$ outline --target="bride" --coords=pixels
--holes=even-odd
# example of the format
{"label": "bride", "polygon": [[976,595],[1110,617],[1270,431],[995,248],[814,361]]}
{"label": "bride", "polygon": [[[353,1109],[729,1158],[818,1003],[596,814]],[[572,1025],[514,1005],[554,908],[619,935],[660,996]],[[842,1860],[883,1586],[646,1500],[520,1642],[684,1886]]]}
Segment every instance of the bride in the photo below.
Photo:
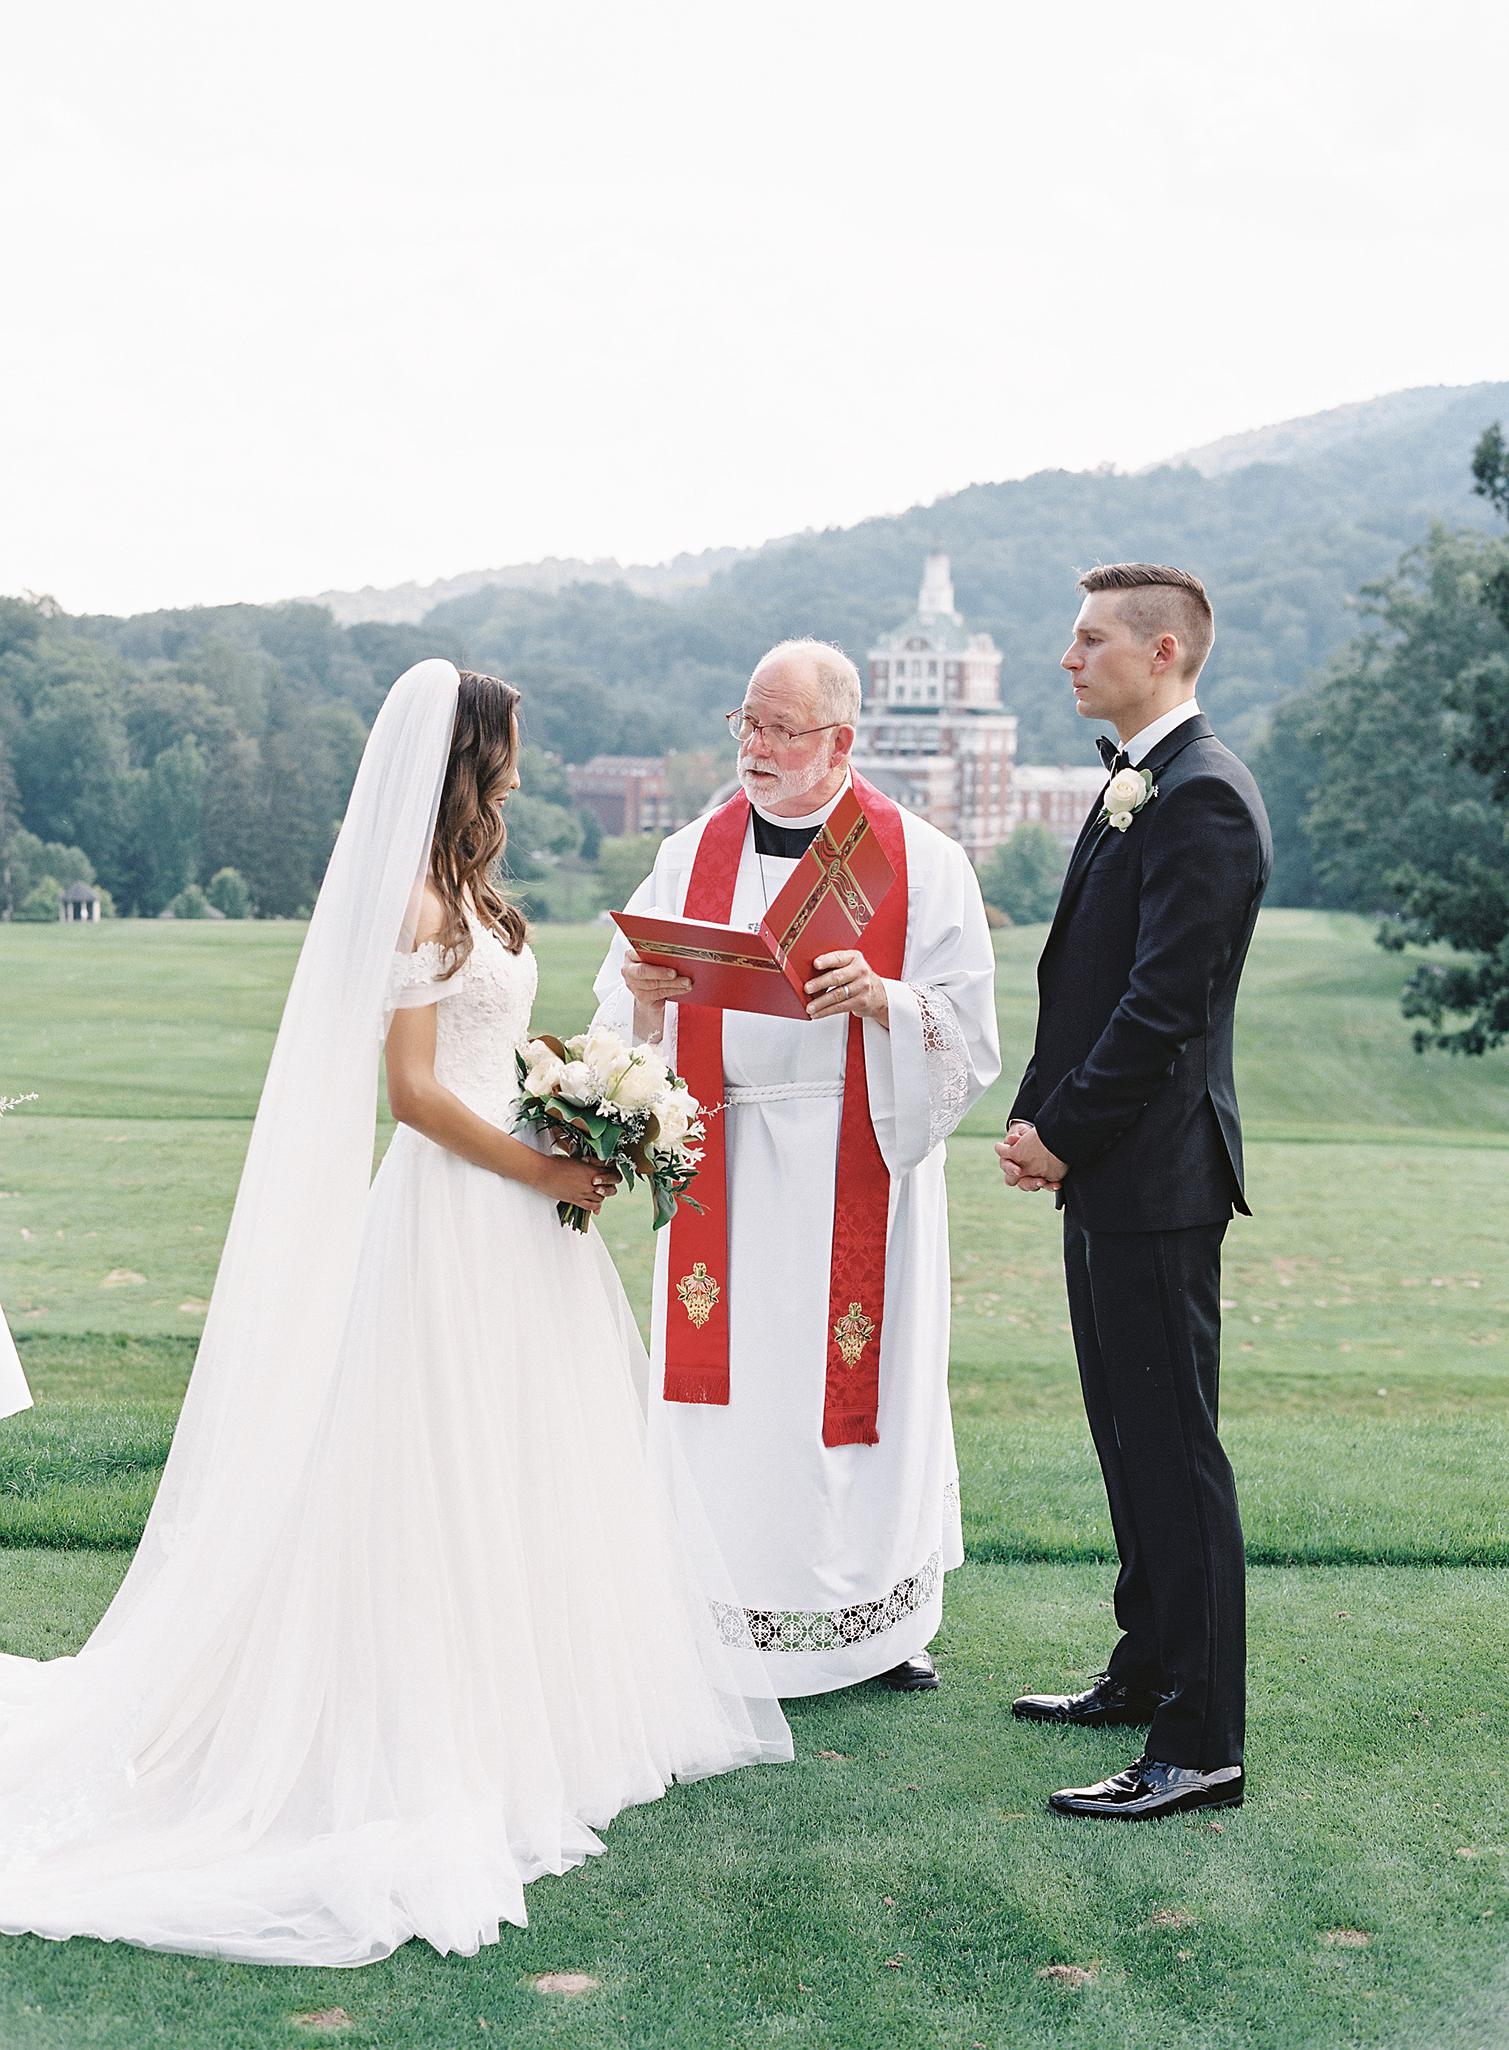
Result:
{"label": "bride", "polygon": [[[114,1603],[77,1657],[43,1663],[0,1656],[0,1931],[98,1937],[263,1963],[360,1966],[421,1935],[439,1951],[470,1953],[524,1917],[524,1885],[603,1849],[596,1832],[625,1806],[658,1798],[671,1783],[791,1755],[790,1737],[755,1650],[721,1645],[708,1605],[726,1591],[694,1494],[676,1470],[651,1470],[638,1391],[646,1361],[602,1240],[560,1228],[556,1200],[601,1208],[604,1170],[540,1153],[507,1132],[537,973],[520,918],[487,880],[519,751],[514,689],[430,660],[398,680],[375,723],[295,975],[270,1066],[194,1373],[147,1531]],[[369,1191],[378,1061],[385,1035],[396,1135]]]}

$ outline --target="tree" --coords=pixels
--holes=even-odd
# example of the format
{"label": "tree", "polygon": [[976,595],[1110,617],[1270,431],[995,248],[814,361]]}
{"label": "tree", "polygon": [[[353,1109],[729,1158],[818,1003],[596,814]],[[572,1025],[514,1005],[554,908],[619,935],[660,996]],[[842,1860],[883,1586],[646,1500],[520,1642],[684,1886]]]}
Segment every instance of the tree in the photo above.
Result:
{"label": "tree", "polygon": [[33,886],[17,906],[15,916],[17,922],[52,922],[58,920],[63,886],[56,878],[43,875]]}
{"label": "tree", "polygon": [[1335,885],[1325,883],[1317,873],[1305,824],[1326,772],[1327,756],[1320,723],[1324,715],[1314,692],[1284,701],[1273,713],[1267,735],[1247,759],[1259,785],[1269,817],[1274,847],[1274,865],[1264,900],[1268,905],[1301,908],[1341,903]]}
{"label": "tree", "polygon": [[1066,864],[1066,852],[1057,837],[1045,826],[1035,821],[1019,824],[1008,841],[994,850],[979,870],[982,895],[1015,924],[1041,923],[1053,917]]}
{"label": "tree", "polygon": [[303,915],[312,905],[334,835],[334,827],[321,816],[297,747],[286,733],[274,733],[262,746],[257,795],[259,826],[245,875],[261,916],[287,917]]}
{"label": "tree", "polygon": [[166,908],[175,919],[186,920],[203,920],[211,915],[210,903],[204,891],[196,884],[190,884],[174,896]]}
{"label": "tree", "polygon": [[244,920],[250,915],[251,907],[250,893],[244,880],[234,867],[223,867],[212,878],[207,892],[209,904],[227,919]]}
{"label": "tree", "polygon": [[[19,825],[0,849],[0,915],[21,917],[20,905],[49,876],[62,891],[70,884],[93,884],[95,867],[81,847],[65,847],[57,840],[39,840],[36,834]],[[53,905],[53,917],[58,907]]]}
{"label": "tree", "polygon": [[255,875],[264,827],[261,750],[257,740],[241,735],[213,754],[209,761],[202,817],[200,872],[214,875],[223,868],[232,868],[247,879]]}
{"label": "tree", "polygon": [[510,798],[507,808],[508,834],[506,860],[509,873],[521,879],[538,877],[543,868],[579,851],[583,837],[582,817],[574,810],[522,789]]}
{"label": "tree", "polygon": [[235,738],[237,727],[233,715],[202,685],[185,683],[170,674],[156,674],[132,682],[123,694],[122,705],[127,736],[134,762],[147,767],[176,743],[192,738],[209,755]]}
{"label": "tree", "polygon": [[[1486,581],[1506,556],[1502,541],[1434,528],[1425,541],[1407,552],[1391,576],[1363,590],[1359,603],[1366,624],[1322,683],[1309,730],[1324,759],[1305,820],[1316,875],[1335,903],[1398,917],[1405,913],[1411,875],[1464,879],[1503,859],[1502,819],[1494,817],[1487,780],[1464,758],[1457,744],[1462,720],[1456,708],[1461,680],[1506,650],[1505,630],[1480,601]],[[1397,940],[1406,937],[1406,924],[1388,927]]]}
{"label": "tree", "polygon": [[9,852],[11,839],[20,829],[19,797],[3,732],[0,732],[0,920],[9,921],[14,915],[15,892],[14,879]]}
{"label": "tree", "polygon": [[188,736],[161,752],[144,774],[136,771],[129,870],[132,887],[131,904],[141,915],[153,916],[198,878],[206,772],[204,757],[195,739]]}
{"label": "tree", "polygon": [[[1498,562],[1488,565],[1474,593],[1463,593],[1479,622],[1492,622],[1485,644],[1445,682],[1446,749],[1461,773],[1474,779],[1476,790],[1452,815],[1462,834],[1462,847],[1449,862],[1407,859],[1394,878],[1401,899],[1399,924],[1382,935],[1388,945],[1445,943],[1471,958],[1451,965],[1423,964],[1413,972],[1402,996],[1404,1014],[1427,1021],[1413,1036],[1417,1050],[1431,1047],[1477,1056],[1509,1039],[1509,547],[1500,547]],[[1474,455],[1475,488],[1509,519],[1509,449],[1497,424],[1482,435]]]}
{"label": "tree", "polygon": [[91,682],[64,682],[47,690],[22,728],[14,747],[14,767],[24,821],[38,835],[81,846],[111,881],[121,851],[127,757],[125,734],[119,712],[108,693]]}
{"label": "tree", "polygon": [[603,908],[621,909],[653,867],[660,836],[652,835],[605,836],[600,843],[597,864],[598,899]]}
{"label": "tree", "polygon": [[733,775],[733,756],[727,747],[674,751],[665,756],[665,777],[675,808],[674,816],[695,817],[720,786]]}
{"label": "tree", "polygon": [[[1481,436],[1475,450],[1472,467],[1475,493],[1487,499],[1501,515],[1509,520],[1509,449],[1500,424],[1494,423]],[[1502,622],[1509,627],[1509,565],[1501,565],[1488,580],[1484,593],[1484,601]]]}

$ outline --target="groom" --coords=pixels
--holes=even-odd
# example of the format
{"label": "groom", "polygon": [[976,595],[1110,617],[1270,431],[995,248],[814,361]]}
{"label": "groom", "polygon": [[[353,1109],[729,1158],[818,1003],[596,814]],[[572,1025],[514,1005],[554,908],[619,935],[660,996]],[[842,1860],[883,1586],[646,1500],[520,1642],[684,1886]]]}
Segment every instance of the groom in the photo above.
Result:
{"label": "groom", "polygon": [[1080,1726],[1151,1723],[1143,1756],[1103,1783],[1053,1793],[1049,1806],[1064,1814],[1138,1819],[1243,1801],[1245,1651],[1243,1542],[1232,1472],[1217,1435],[1221,1242],[1234,1208],[1247,1214],[1231,1052],[1236,991],[1273,857],[1266,812],[1253,777],[1217,739],[1195,700],[1196,679],[1214,638],[1212,610],[1200,580],[1176,568],[1132,562],[1087,571],[1072,646],[1064,656],[1080,717],[1111,722],[1122,745],[1098,739],[1110,781],[1076,844],[1039,966],[1040,1007],[1035,1046],[997,1151],[1007,1184],[1025,1192],[1054,1188],[1064,1212],[1064,1255],[1071,1321],[1088,1419],[1103,1473],[1121,1565],[1114,1600],[1120,1635],[1105,1672],[1080,1694],[1024,1696],[1013,1705],[1018,1718]]}

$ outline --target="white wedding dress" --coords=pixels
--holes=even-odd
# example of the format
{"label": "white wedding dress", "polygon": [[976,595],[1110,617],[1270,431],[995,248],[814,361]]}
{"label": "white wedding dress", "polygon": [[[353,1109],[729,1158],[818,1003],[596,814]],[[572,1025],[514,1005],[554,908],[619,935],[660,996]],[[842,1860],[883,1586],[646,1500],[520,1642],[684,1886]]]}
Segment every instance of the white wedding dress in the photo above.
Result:
{"label": "white wedding dress", "polygon": [[[654,1800],[672,1783],[790,1754],[790,1736],[753,1650],[721,1648],[709,1603],[725,1591],[690,1489],[649,1465],[639,1391],[645,1353],[600,1235],[563,1230],[551,1201],[399,1128],[365,1199],[335,1345],[305,1429],[291,1393],[281,1395],[294,1471],[258,1470],[262,1401],[207,1384],[142,1546],[118,1603],[78,1658],[43,1663],[0,1657],[0,1930],[103,1937],[254,1962],[359,1966],[420,1935],[442,1952],[470,1953],[525,1917],[524,1886],[603,1849],[596,1832],[626,1805]],[[443,984],[437,947],[387,957],[386,1005],[438,1001],[436,1075],[482,1117],[506,1125],[516,1096],[514,1047],[527,1033],[536,965],[477,924],[467,965]],[[277,1268],[260,1277],[266,1314],[282,1314]],[[233,1499],[248,1467],[259,1475],[242,1514]],[[248,1296],[237,1331],[259,1313]],[[340,1268],[334,1218],[328,1262]]]}
{"label": "white wedding dress", "polygon": [[22,1368],[17,1350],[5,1320],[3,1308],[0,1308],[0,1418],[21,1412],[30,1407],[33,1399]]}

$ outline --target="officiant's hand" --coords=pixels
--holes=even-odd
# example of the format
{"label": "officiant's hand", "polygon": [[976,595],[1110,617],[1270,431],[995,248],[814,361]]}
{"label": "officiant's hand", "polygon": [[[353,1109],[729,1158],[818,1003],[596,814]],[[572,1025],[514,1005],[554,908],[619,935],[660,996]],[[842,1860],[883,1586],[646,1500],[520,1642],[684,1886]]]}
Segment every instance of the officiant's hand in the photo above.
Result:
{"label": "officiant's hand", "polygon": [[1069,1171],[1069,1165],[1050,1152],[1039,1136],[1034,1125],[1024,1120],[1013,1120],[1008,1127],[1006,1138],[994,1145],[1006,1184],[1024,1193],[1033,1193],[1046,1189],[1058,1191]]}
{"label": "officiant's hand", "polygon": [[635,1009],[634,1031],[637,1038],[658,1039],[664,1028],[665,1004],[670,1001],[678,1001],[692,990],[692,980],[669,968],[645,962],[631,949],[626,954],[622,971],[623,980],[634,999]]}
{"label": "officiant's hand", "polygon": [[805,984],[809,1018],[818,1019],[845,1014],[868,1018],[888,1027],[889,1019],[888,994],[884,980],[875,974],[862,954],[852,949],[818,956],[813,963],[815,976]]}

